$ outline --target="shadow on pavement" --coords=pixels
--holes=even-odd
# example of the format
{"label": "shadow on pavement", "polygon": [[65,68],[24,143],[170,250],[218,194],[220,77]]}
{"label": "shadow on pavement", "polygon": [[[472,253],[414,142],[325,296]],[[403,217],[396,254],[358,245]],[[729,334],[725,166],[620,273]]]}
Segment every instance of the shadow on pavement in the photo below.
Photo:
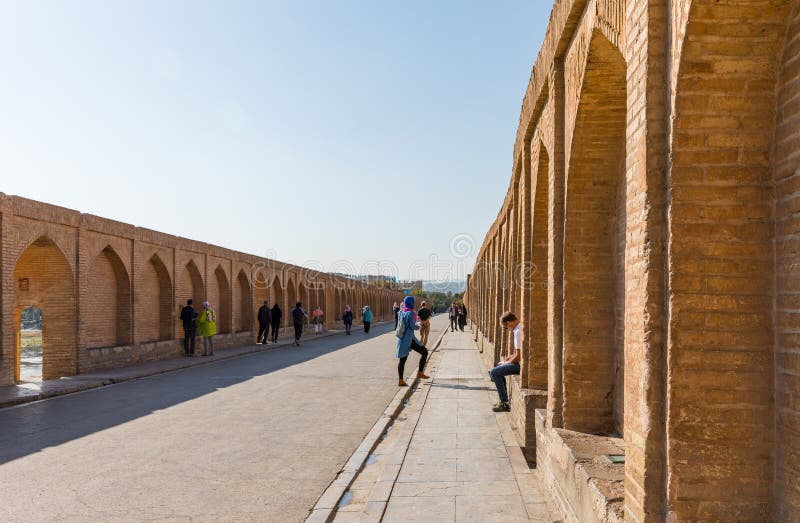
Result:
{"label": "shadow on pavement", "polygon": [[255,353],[118,384],[0,410],[0,464],[101,431],[231,386],[323,356],[392,331],[392,324],[375,326],[368,336],[355,328],[351,336],[341,335],[314,340],[313,335],[302,340],[300,348],[293,345],[264,352]]}

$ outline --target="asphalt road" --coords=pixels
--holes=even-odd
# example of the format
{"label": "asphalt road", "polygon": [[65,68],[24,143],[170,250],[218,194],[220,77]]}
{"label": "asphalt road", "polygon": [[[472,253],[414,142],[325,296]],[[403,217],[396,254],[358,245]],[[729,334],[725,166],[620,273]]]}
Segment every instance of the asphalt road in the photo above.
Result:
{"label": "asphalt road", "polygon": [[[394,338],[391,326],[378,326],[367,336],[361,331],[315,340],[309,335],[301,347],[286,347],[0,411],[0,521],[124,521],[135,520],[186,521],[302,521],[397,392]],[[431,340],[435,341],[447,322],[444,314],[434,318]],[[416,370],[417,354],[412,354],[406,367],[409,374]]]}

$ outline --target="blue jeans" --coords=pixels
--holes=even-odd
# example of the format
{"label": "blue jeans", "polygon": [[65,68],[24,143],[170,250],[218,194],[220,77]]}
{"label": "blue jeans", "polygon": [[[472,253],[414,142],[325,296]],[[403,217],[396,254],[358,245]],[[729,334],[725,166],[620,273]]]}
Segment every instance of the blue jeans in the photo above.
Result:
{"label": "blue jeans", "polygon": [[509,401],[505,377],[509,375],[516,375],[520,374],[520,365],[517,363],[510,363],[496,366],[488,372],[497,389],[500,401],[506,403]]}

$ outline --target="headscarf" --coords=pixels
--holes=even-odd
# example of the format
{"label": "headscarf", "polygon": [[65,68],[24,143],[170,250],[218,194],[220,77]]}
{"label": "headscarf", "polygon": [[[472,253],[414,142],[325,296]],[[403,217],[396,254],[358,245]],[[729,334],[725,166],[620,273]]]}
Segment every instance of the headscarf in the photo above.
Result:
{"label": "headscarf", "polygon": [[348,305],[346,305],[345,308],[345,312],[351,312],[351,307]]}
{"label": "headscarf", "polygon": [[210,304],[208,301],[204,301],[203,303],[202,301],[202,308],[206,310],[211,308]]}
{"label": "headscarf", "polygon": [[417,318],[416,312],[414,309],[415,301],[413,296],[406,296],[403,301],[403,307],[402,312],[412,312],[414,321],[416,324]]}

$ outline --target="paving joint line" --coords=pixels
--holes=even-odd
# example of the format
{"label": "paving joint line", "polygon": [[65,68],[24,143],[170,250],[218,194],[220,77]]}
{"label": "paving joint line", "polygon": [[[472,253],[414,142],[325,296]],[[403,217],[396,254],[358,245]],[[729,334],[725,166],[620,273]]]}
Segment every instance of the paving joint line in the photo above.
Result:
{"label": "paving joint line", "polygon": [[[381,416],[332,482],[319,498],[306,519],[304,523],[329,523],[334,519],[338,505],[344,495],[351,487],[364,467],[369,456],[381,442],[380,438],[385,432],[389,425],[393,423],[405,408],[404,402],[411,396],[421,380],[418,376],[408,387],[397,392]],[[430,351],[429,359],[439,348],[448,331],[446,327]],[[427,401],[427,392],[425,397]]]}

